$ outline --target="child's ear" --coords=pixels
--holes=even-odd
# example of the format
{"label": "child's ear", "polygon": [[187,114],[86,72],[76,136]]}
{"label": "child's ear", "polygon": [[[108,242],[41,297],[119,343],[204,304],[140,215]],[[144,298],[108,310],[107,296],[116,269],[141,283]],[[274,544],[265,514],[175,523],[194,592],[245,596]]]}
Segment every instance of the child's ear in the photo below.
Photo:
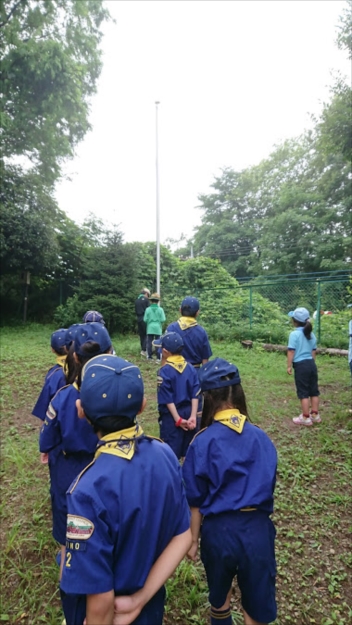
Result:
{"label": "child's ear", "polygon": [[[147,401],[145,396],[143,396],[143,399],[140,410],[139,411],[137,414],[141,414],[144,410],[146,406]],[[81,400],[77,400],[75,401],[79,401]]]}
{"label": "child's ear", "polygon": [[87,418],[86,417],[84,410],[82,406],[81,401],[82,400],[78,399],[76,401],[76,407],[79,419]]}

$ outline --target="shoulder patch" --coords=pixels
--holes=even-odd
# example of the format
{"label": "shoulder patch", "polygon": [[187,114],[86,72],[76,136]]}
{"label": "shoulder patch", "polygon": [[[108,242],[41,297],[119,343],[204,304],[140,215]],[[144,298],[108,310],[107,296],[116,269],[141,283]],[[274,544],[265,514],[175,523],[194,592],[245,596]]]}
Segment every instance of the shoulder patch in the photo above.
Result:
{"label": "shoulder patch", "polygon": [[51,401],[47,409],[46,416],[49,420],[52,420],[57,417],[57,413],[53,407]]}
{"label": "shoulder patch", "polygon": [[94,531],[94,524],[88,519],[84,517],[67,514],[67,521],[66,540],[88,540],[92,535]]}

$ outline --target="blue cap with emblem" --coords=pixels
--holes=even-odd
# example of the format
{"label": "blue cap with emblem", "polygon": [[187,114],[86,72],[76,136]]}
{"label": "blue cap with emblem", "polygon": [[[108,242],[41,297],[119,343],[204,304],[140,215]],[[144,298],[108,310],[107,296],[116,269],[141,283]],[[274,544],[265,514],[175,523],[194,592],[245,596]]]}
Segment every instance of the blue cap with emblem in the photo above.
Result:
{"label": "blue cap with emblem", "polygon": [[144,394],[144,387],[141,372],[137,366],[115,355],[106,354],[97,356],[89,360],[83,368],[82,373],[82,382],[80,392],[81,403],[86,415],[93,421],[109,416],[127,417],[133,420],[141,408]]}
{"label": "blue cap with emblem", "polygon": [[104,325],[98,322],[90,322],[92,323],[80,324],[75,335],[74,339],[75,353],[82,355],[87,355],[87,352],[83,349],[83,345],[87,343],[96,343],[100,345],[95,355],[104,353],[111,345],[111,340],[108,332]]}
{"label": "blue cap with emblem", "polygon": [[65,342],[66,334],[67,330],[64,328],[60,328],[52,333],[51,338],[51,347],[56,351],[66,346]]}
{"label": "blue cap with emblem", "polygon": [[170,332],[153,341],[153,346],[160,347],[164,348],[172,354],[178,354],[182,351],[184,344],[182,337],[176,332]]}
{"label": "blue cap with emblem", "polygon": [[233,364],[221,358],[216,358],[209,361],[199,370],[199,380],[202,392],[204,391],[230,386],[241,383],[241,381],[238,368]]}
{"label": "blue cap with emblem", "polygon": [[183,300],[181,304],[181,308],[182,314],[186,316],[189,315],[193,315],[199,310],[200,306],[199,300],[196,298],[192,296],[188,296],[183,299]]}

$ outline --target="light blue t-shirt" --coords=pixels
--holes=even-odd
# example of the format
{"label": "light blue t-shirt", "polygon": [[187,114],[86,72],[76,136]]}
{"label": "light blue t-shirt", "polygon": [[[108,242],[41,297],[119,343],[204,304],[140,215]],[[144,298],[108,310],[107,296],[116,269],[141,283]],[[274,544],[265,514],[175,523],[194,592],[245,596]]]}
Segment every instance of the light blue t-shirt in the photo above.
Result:
{"label": "light blue t-shirt", "polygon": [[293,362],[298,362],[309,359],[312,359],[312,351],[316,349],[317,345],[316,342],[316,338],[313,332],[311,333],[311,337],[308,341],[303,332],[304,328],[303,327],[299,327],[292,331],[289,336],[288,347],[289,350],[294,350],[295,352]]}

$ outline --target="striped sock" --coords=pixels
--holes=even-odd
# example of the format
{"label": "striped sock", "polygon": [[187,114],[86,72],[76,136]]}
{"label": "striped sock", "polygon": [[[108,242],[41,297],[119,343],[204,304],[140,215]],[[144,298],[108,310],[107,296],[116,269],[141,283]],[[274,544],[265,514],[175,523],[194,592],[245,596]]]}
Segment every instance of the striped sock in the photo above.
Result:
{"label": "striped sock", "polygon": [[231,615],[231,610],[230,608],[225,610],[216,610],[215,608],[211,607],[210,615],[211,617],[211,625],[233,625],[233,623]]}

